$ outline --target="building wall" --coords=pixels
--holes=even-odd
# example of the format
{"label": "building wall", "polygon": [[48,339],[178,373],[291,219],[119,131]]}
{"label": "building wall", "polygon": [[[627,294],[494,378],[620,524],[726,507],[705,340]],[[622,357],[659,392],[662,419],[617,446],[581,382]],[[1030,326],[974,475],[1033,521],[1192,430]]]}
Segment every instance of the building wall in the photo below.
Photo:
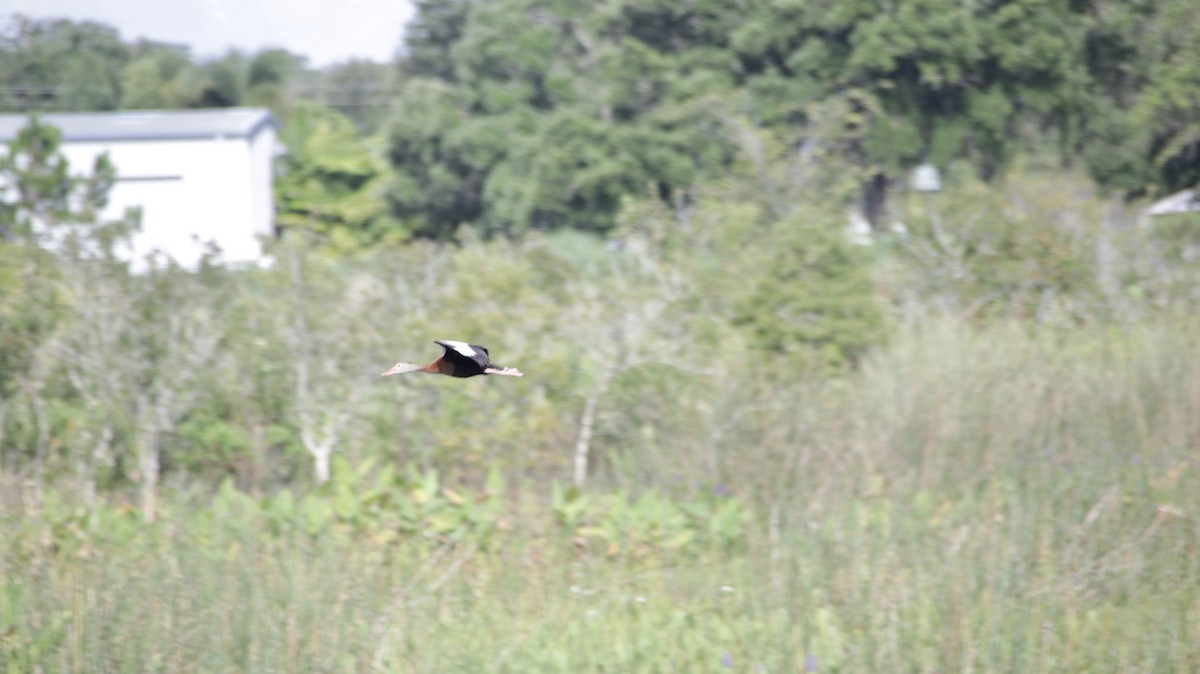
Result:
{"label": "building wall", "polygon": [[257,133],[250,141],[250,154],[251,170],[250,177],[252,205],[253,230],[256,235],[262,237],[273,237],[275,233],[275,211],[273,183],[278,140],[276,130],[268,126]]}
{"label": "building wall", "polygon": [[71,163],[73,174],[89,171],[97,155],[107,151],[117,170],[118,180],[111,193],[107,217],[117,217],[129,206],[142,206],[142,229],[134,238],[130,255],[136,269],[150,252],[158,249],[185,266],[194,266],[210,241],[221,249],[221,259],[230,262],[253,262],[261,257],[260,235],[271,234],[273,221],[271,155],[258,148],[259,144],[274,148],[274,130],[269,128],[255,135],[253,144],[244,138],[181,140],[148,140],[109,142],[65,142],[61,150]]}

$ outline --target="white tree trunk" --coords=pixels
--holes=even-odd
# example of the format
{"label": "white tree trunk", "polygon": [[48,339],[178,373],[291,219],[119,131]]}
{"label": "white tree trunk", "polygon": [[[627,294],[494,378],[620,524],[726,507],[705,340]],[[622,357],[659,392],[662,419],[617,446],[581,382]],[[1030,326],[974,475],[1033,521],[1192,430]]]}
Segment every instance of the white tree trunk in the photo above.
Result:
{"label": "white tree trunk", "polygon": [[315,476],[318,484],[323,484],[329,481],[331,477],[331,464],[332,444],[325,443],[311,451],[314,459]]}
{"label": "white tree trunk", "polygon": [[152,522],[156,519],[157,503],[157,490],[160,476],[161,440],[163,431],[171,427],[172,417],[169,409],[174,397],[169,393],[160,392],[156,402],[152,404],[146,393],[138,396],[137,433],[139,438],[138,447],[138,464],[141,477],[141,502],[143,518],[145,522]]}
{"label": "white tree trunk", "polygon": [[144,521],[152,522],[156,519],[157,497],[157,489],[159,478],[160,465],[159,458],[159,438],[156,430],[143,431],[139,449],[138,463],[141,480],[141,507]]}
{"label": "white tree trunk", "polygon": [[590,458],[590,444],[593,437],[598,405],[602,398],[607,394],[612,382],[622,366],[618,363],[624,359],[615,355],[604,367],[596,386],[588,395],[585,400],[580,419],[580,426],[575,448],[573,485],[581,491],[586,483],[588,466]]}
{"label": "white tree trunk", "polygon": [[306,421],[301,421],[301,440],[314,462],[315,478],[319,484],[325,484],[331,477],[331,456],[339,440],[343,427],[349,415],[341,414],[327,420],[323,432],[319,433],[313,428],[313,423]]}
{"label": "white tree trunk", "polygon": [[574,462],[573,483],[576,488],[582,490],[586,481],[590,450],[590,443],[593,433],[596,410],[598,404],[600,392],[596,390],[586,398],[580,420],[580,426],[575,447]]}

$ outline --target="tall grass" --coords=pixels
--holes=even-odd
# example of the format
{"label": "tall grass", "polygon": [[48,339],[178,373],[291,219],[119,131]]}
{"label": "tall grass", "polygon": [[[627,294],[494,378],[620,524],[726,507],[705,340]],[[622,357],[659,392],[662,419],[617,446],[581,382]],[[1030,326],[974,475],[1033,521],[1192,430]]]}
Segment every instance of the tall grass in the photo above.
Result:
{"label": "tall grass", "polygon": [[799,377],[768,381],[758,372],[732,373],[722,380],[671,380],[643,403],[667,416],[608,425],[626,452],[615,459],[612,485],[648,476],[681,499],[687,491],[726,489],[753,513],[740,545],[614,552],[588,544],[554,518],[548,486],[523,481],[508,506],[507,523],[488,540],[375,537],[363,531],[311,535],[277,530],[255,507],[223,505],[198,494],[176,494],[152,526],[114,504],[77,512],[66,495],[42,503],[12,498],[0,524],[0,659],[8,672],[642,672],[718,671],[919,672],[1200,672],[1200,324],[1180,318],[1118,331],[1034,332],[1018,327],[971,328],[957,323],[933,323],[905,331],[855,373],[833,381]]}

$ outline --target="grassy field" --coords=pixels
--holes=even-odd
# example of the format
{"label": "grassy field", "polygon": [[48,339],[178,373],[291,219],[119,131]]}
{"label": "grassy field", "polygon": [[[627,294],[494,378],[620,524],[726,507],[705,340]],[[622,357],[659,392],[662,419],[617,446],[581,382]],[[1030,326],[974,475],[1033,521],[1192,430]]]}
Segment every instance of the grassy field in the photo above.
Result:
{"label": "grassy field", "polygon": [[[845,379],[773,383],[773,404],[728,417],[713,458],[729,481],[704,492],[641,494],[634,485],[597,485],[587,502],[527,482],[504,494],[392,478],[372,483],[384,467],[371,467],[340,490],[255,499],[231,489],[170,494],[156,523],[146,524],[115,495],[91,512],[77,506],[68,485],[40,497],[8,481],[0,530],[0,671],[20,672],[1198,672],[1200,662],[1200,328],[1180,319],[1122,330],[1032,334],[1019,328],[974,329],[935,323],[901,332],[892,345]],[[669,467],[683,437],[647,443],[641,470]],[[401,514],[436,502],[426,518]]]}

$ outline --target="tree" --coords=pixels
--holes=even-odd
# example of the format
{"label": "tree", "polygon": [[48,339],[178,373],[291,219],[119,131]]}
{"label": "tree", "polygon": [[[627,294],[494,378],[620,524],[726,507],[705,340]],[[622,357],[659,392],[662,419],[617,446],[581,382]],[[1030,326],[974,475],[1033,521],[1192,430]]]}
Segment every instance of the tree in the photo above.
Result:
{"label": "tree", "polygon": [[[717,2],[678,12],[663,6],[643,14],[615,2],[599,8],[588,3],[555,3],[544,0],[513,0],[473,6],[434,34],[451,41],[417,59],[398,111],[390,132],[389,158],[399,175],[391,207],[419,235],[448,239],[461,224],[474,223],[491,232],[515,232],[530,228],[575,228],[603,232],[612,229],[622,196],[643,193],[648,185],[667,195],[725,157],[705,126],[704,106],[694,102],[698,93],[722,78],[710,75],[720,60],[700,47],[722,39],[716,27],[730,15],[716,12]],[[664,39],[643,27],[645,21],[657,22],[673,31]]]}
{"label": "tree", "polygon": [[49,374],[47,365],[50,360],[47,347],[65,312],[62,299],[50,281],[54,268],[47,255],[33,246],[0,240],[0,459],[0,464],[18,465],[14,458],[7,457],[13,412],[20,412],[22,403],[32,419],[32,437],[16,445],[16,449],[33,447],[34,476],[41,481],[50,439],[45,400],[41,393]]}
{"label": "tree", "polygon": [[865,92],[853,92],[805,107],[805,124],[787,133],[762,129],[730,110],[739,110],[737,98],[716,112],[731,146],[739,150],[726,176],[701,182],[690,193],[688,202],[669,209],[630,201],[622,218],[622,231],[639,231],[662,249],[667,257],[687,269],[695,287],[687,300],[692,314],[704,320],[737,326],[762,359],[779,358],[784,367],[838,368],[853,364],[873,345],[883,340],[886,329],[884,310],[877,300],[871,277],[872,258],[868,250],[850,243],[843,207],[857,185],[850,148],[861,141],[866,114],[860,111],[872,104]]}
{"label": "tree", "polygon": [[319,72],[308,71],[297,75],[296,86],[306,96],[317,102],[340,112],[352,120],[361,134],[376,135],[382,128],[395,95],[401,75],[394,64],[386,64],[363,59],[353,59],[329,67]]}
{"label": "tree", "polygon": [[302,102],[286,117],[281,138],[289,149],[285,159],[285,172],[275,181],[278,204],[277,225],[283,229],[305,230],[315,235],[331,249],[344,251],[370,245],[383,240],[397,240],[405,237],[406,232],[387,216],[384,193],[391,175],[383,158],[373,153],[360,138],[352,122],[339,112],[310,102]]}
{"label": "tree", "polygon": [[816,217],[810,215],[792,217],[777,223],[766,236],[775,243],[760,262],[761,271],[749,293],[735,303],[734,323],[748,328],[757,347],[770,354],[791,355],[806,366],[818,368],[839,368],[857,362],[869,347],[881,341],[885,317],[875,299],[865,251],[848,241],[841,218]]}
{"label": "tree", "polygon": [[456,68],[451,51],[461,38],[471,11],[476,4],[473,0],[415,0],[415,17],[406,30],[404,45],[405,58],[401,62],[401,68],[405,74],[417,77],[425,77],[447,81],[455,81]]}
{"label": "tree", "polygon": [[289,379],[292,389],[289,417],[313,463],[314,478],[318,484],[330,480],[332,455],[351,435],[353,425],[361,413],[367,390],[361,377],[372,371],[371,346],[378,342],[377,336],[369,327],[372,323],[358,312],[363,304],[350,296],[348,278],[330,273],[336,269],[333,262],[311,251],[311,243],[302,231],[287,238],[283,249],[284,261],[273,278],[280,291],[278,304],[285,308],[279,315],[291,367]]}
{"label": "tree", "polygon": [[405,83],[394,119],[388,131],[388,158],[397,176],[388,194],[390,210],[413,234],[435,238],[448,238],[463,224],[475,221],[483,211],[482,190],[488,170],[502,155],[504,142],[516,136],[517,129],[482,119],[468,119],[467,93],[453,85],[433,80],[420,79]]}
{"label": "tree", "polygon": [[1128,298],[1120,283],[1129,283],[1133,276],[1128,270],[1136,266],[1144,254],[1131,247],[1104,269],[1103,248],[1118,244],[1105,238],[1104,216],[1085,176],[1057,175],[1052,183],[1040,171],[1019,170],[1011,173],[1002,192],[976,180],[956,185],[931,199],[910,198],[903,216],[907,233],[893,240],[896,259],[903,263],[899,270],[913,274],[898,286],[897,306],[914,303],[919,311],[963,317],[972,320],[1011,319],[1055,325],[1087,323],[1111,318]]}
{"label": "tree", "polygon": [[876,227],[884,226],[888,189],[916,165],[926,161],[943,168],[965,159],[985,181],[1001,177],[1017,153],[1053,145],[1064,162],[1075,158],[1118,94],[1129,93],[1121,72],[1129,70],[1129,50],[1138,38],[1120,26],[1142,9],[1083,3],[1047,3],[1036,0],[974,4],[942,0],[884,3],[868,0],[839,3],[832,9],[819,3],[759,0],[733,36],[743,87],[753,95],[754,109],[763,123],[776,130],[803,119],[804,109],[815,101],[858,90],[874,101],[863,140],[851,154],[859,165],[862,210]]}
{"label": "tree", "polygon": [[112,110],[119,106],[119,72],[130,57],[130,49],[120,39],[115,28],[94,22],[75,22],[65,19],[34,19],[16,14],[0,35],[0,108],[19,111],[60,110]]}
{"label": "tree", "polygon": [[0,184],[8,187],[0,198],[0,277],[4,284],[4,301],[0,303],[0,437],[3,438],[5,414],[12,401],[22,396],[30,405],[36,430],[34,463],[39,480],[47,457],[49,430],[42,390],[50,374],[51,350],[57,333],[70,313],[70,301],[62,286],[63,272],[71,270],[71,264],[62,264],[99,251],[111,251],[112,244],[137,226],[137,212],[129,211],[117,220],[106,221],[101,218],[116,172],[105,155],[98,157],[89,175],[73,175],[68,161],[60,152],[61,132],[33,117],[9,145],[7,154],[0,159]]}
{"label": "tree", "polygon": [[189,272],[172,263],[153,262],[148,270],[136,277],[129,275],[126,266],[111,259],[76,259],[64,272],[64,292],[73,309],[72,320],[61,338],[65,369],[72,386],[89,410],[100,410],[103,428],[92,441],[108,444],[114,436],[124,440],[127,472],[139,483],[143,519],[150,522],[156,518],[159,486],[166,458],[166,440],[201,401],[210,385],[202,381],[216,371],[225,329],[218,310],[222,304],[211,281],[215,276]]}
{"label": "tree", "polygon": [[124,67],[120,76],[122,93],[121,106],[127,109],[168,109],[186,107],[199,100],[206,85],[206,77],[202,70],[191,60],[186,48],[166,45],[142,44],[136,54]]}
{"label": "tree", "polygon": [[687,362],[675,362],[667,355],[673,351],[673,338],[680,337],[667,327],[671,322],[667,317],[672,304],[681,294],[681,280],[654,259],[638,239],[627,239],[622,247],[604,247],[594,240],[585,240],[585,257],[577,256],[567,282],[559,291],[567,299],[567,309],[559,318],[565,339],[558,340],[575,352],[564,354],[569,362],[576,363],[571,390],[579,392],[577,421],[572,453],[572,485],[578,489],[584,489],[594,461],[593,444],[600,427],[605,405],[618,378],[636,367],[649,365],[688,368]]}
{"label": "tree", "polygon": [[288,87],[294,80],[299,72],[303,70],[306,58],[282,49],[275,48],[260,50],[250,58],[246,68],[244,104],[270,107],[281,113],[289,103]]}
{"label": "tree", "polygon": [[0,163],[0,170],[4,173],[6,192],[13,196],[0,204],[0,236],[6,240],[37,241],[39,227],[52,227],[71,217],[72,198],[77,193],[78,181],[69,174],[69,162],[59,151],[61,143],[61,133],[57,128],[42,124],[34,115],[9,145],[7,154]]}
{"label": "tree", "polygon": [[[92,441],[98,447],[108,445],[119,431],[132,448],[142,493],[142,512],[147,521],[155,518],[164,437],[193,406],[201,389],[193,380],[206,372],[216,354],[221,334],[212,312],[207,310],[199,276],[190,275],[170,264],[152,264],[148,273],[131,278],[125,263],[119,260],[114,249],[138,223],[136,210],[113,222],[101,218],[116,172],[105,156],[99,157],[90,176],[72,176],[68,161],[59,153],[60,132],[33,119],[19,134],[2,165],[7,184],[14,186],[15,200],[4,205],[0,230],[23,243],[30,255],[25,274],[57,272],[58,282],[42,279],[38,283],[63,305],[63,316],[55,322],[52,343],[74,389],[91,409],[102,411],[105,427]],[[31,266],[46,258],[37,252],[47,242],[54,253],[47,270]],[[42,403],[40,385],[24,386],[35,411]],[[44,341],[25,339],[25,343],[37,347],[52,341],[47,336]],[[43,441],[39,441],[36,464],[44,462]],[[93,456],[103,450],[76,448]],[[37,364],[36,353],[27,358]]]}
{"label": "tree", "polygon": [[62,250],[69,251],[91,238],[99,242],[108,242],[129,232],[138,223],[138,215],[132,208],[115,220],[103,221],[101,215],[108,202],[108,195],[116,179],[116,170],[105,153],[97,156],[88,175],[71,175],[69,161],[60,151],[62,138],[60,130],[32,116],[9,145],[7,156],[0,158],[0,175],[13,199],[0,201],[0,238],[35,244],[47,241],[63,246]]}
{"label": "tree", "polygon": [[1200,20],[1190,3],[1179,0],[1164,0],[1155,26],[1157,39],[1149,40],[1145,47],[1150,53],[1151,66],[1146,86],[1133,110],[1134,127],[1147,129],[1146,155],[1153,170],[1148,177],[1151,191],[1160,195],[1200,184]]}

